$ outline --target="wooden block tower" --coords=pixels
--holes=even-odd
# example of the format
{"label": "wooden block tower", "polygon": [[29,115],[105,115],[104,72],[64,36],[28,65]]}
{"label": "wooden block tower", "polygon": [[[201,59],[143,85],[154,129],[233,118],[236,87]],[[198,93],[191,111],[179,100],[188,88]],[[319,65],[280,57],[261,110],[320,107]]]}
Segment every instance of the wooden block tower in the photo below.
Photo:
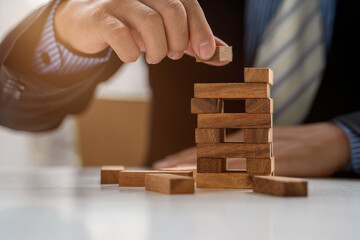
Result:
{"label": "wooden block tower", "polygon": [[[270,96],[270,87],[273,83],[273,73],[271,69],[265,68],[245,68],[244,75],[244,82],[240,83],[199,83],[194,85],[194,97],[191,101],[191,112],[197,115],[197,128],[195,131],[195,139],[197,146],[197,188],[252,188],[253,185],[252,176],[257,175],[265,175],[270,176],[274,174],[274,166],[272,127],[273,102]],[[229,171],[227,168],[227,158],[246,158],[246,171]],[[226,139],[226,129],[235,129],[243,129],[244,138],[244,142],[228,142]],[[237,113],[228,113],[224,112],[224,106],[228,100],[235,100],[239,101],[239,110],[241,103],[245,103],[245,111]]]}

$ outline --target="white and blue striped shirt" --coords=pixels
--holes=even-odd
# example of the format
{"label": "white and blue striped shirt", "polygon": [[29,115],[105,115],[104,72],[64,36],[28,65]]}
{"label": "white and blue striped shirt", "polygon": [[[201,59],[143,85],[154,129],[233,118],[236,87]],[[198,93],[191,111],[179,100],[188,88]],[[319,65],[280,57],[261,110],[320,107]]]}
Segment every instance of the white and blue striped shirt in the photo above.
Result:
{"label": "white and blue striped shirt", "polygon": [[104,53],[102,57],[92,57],[80,56],[71,52],[64,46],[56,40],[55,33],[53,25],[54,15],[56,9],[60,2],[60,0],[57,0],[53,6],[44,27],[40,41],[35,51],[33,65],[33,69],[36,74],[41,75],[53,74],[58,75],[64,75],[82,71],[92,68],[109,60],[112,50],[111,48],[107,49]]}

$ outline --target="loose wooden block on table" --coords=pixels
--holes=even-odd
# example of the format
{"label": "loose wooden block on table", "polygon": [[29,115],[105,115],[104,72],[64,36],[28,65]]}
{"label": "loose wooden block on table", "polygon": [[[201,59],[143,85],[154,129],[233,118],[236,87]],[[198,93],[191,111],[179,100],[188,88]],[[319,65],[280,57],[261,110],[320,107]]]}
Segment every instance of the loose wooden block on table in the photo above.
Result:
{"label": "loose wooden block on table", "polygon": [[231,62],[233,57],[232,51],[232,47],[230,46],[216,46],[215,52],[213,56],[209,59],[203,59],[198,56],[196,56],[196,62]]}
{"label": "loose wooden block on table", "polygon": [[224,142],[225,136],[225,129],[195,129],[195,142],[198,143],[217,143]]}
{"label": "loose wooden block on table", "polygon": [[239,99],[260,98],[270,98],[270,89],[269,84],[263,83],[194,83],[194,98],[211,98],[234,99]]}
{"label": "loose wooden block on table", "polygon": [[160,168],[157,170],[164,171],[192,171],[193,173],[193,178],[196,179],[197,167],[194,165],[188,165],[183,166],[172,167],[164,168]]}
{"label": "loose wooden block on table", "polygon": [[198,158],[197,161],[197,172],[200,173],[219,173],[226,172],[227,164],[227,162],[225,158]]}
{"label": "loose wooden block on table", "polygon": [[220,113],[218,114],[197,114],[197,124],[198,128],[243,128],[241,129],[250,128],[272,128],[272,114],[258,114],[236,113]]}
{"label": "loose wooden block on table", "polygon": [[291,178],[286,177],[268,176],[253,176],[253,188],[254,192],[262,193],[271,195],[282,196],[307,196],[307,182],[301,179]]}
{"label": "loose wooden block on table", "polygon": [[273,141],[273,130],[272,128],[262,129],[258,128],[260,129],[244,129],[244,142],[247,143],[269,143]]}
{"label": "loose wooden block on table", "polygon": [[246,113],[252,113],[256,114],[261,113],[273,113],[273,99],[269,98],[262,98],[260,99],[246,99],[245,102],[245,109]]}
{"label": "loose wooden block on table", "polygon": [[204,98],[198,99],[200,98],[192,98],[191,101],[191,113],[195,114],[204,113],[221,113],[223,108],[223,100],[219,99],[209,98]]}
{"label": "loose wooden block on table", "polygon": [[147,170],[138,171],[136,170],[126,170],[119,173],[118,183],[120,187],[144,187],[145,185],[145,175],[150,174],[172,174],[192,177],[194,172],[190,171],[167,171]]}
{"label": "loose wooden block on table", "polygon": [[159,192],[169,194],[181,194],[194,193],[194,179],[191,177],[182,176],[171,174],[147,174],[145,177],[145,187],[147,190]]}
{"label": "loose wooden block on table", "polygon": [[230,188],[251,189],[252,187],[252,182],[251,175],[244,173],[234,172],[228,173],[197,173],[196,187],[199,188]]}
{"label": "loose wooden block on table", "polygon": [[120,171],[124,170],[124,166],[119,166],[119,165],[117,166],[102,166],[101,169],[101,184],[116,184],[118,183],[119,173]]}
{"label": "loose wooden block on table", "polygon": [[197,157],[200,158],[270,158],[271,151],[270,150],[270,143],[260,144],[256,144],[234,143],[211,143],[205,144],[197,144]]}
{"label": "loose wooden block on table", "polygon": [[271,158],[247,158],[246,161],[246,172],[250,174],[271,174],[275,169],[275,158],[273,157],[269,157]]}
{"label": "loose wooden block on table", "polygon": [[245,68],[244,71],[244,82],[260,82],[267,83],[271,85],[273,85],[273,72],[271,69],[267,68]]}

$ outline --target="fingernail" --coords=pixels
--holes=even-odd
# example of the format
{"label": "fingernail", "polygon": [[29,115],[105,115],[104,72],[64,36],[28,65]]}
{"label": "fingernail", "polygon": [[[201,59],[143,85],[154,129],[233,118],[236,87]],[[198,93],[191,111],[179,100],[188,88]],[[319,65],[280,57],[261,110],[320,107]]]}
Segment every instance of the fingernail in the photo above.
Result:
{"label": "fingernail", "polygon": [[172,59],[173,60],[177,60],[181,58],[182,56],[182,54],[177,53],[173,52],[169,52],[168,55],[168,57]]}
{"label": "fingernail", "polygon": [[146,58],[146,62],[149,64],[157,64],[161,62],[161,60],[156,60],[158,61],[151,60]]}
{"label": "fingernail", "polygon": [[149,62],[149,64],[153,64],[152,65],[160,63],[160,61],[155,61],[153,62]]}
{"label": "fingernail", "polygon": [[210,43],[209,42],[205,42],[201,44],[200,45],[199,51],[200,53],[200,57],[203,59],[210,59],[208,58],[212,57],[213,53],[213,49]]}

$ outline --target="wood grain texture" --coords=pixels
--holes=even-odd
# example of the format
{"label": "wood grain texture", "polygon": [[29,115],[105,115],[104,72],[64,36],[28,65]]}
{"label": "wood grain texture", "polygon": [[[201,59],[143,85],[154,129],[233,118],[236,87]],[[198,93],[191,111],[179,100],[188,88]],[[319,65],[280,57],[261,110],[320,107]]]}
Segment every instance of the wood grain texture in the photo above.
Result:
{"label": "wood grain texture", "polygon": [[251,175],[244,173],[234,172],[228,173],[197,173],[196,187],[199,188],[232,188],[247,189],[251,189],[252,187],[252,182]]}
{"label": "wood grain texture", "polygon": [[242,129],[249,128],[272,128],[272,114],[259,114],[237,113],[221,113],[219,114],[198,114],[197,119],[198,128],[244,128]]}
{"label": "wood grain texture", "polygon": [[225,134],[225,129],[201,129],[197,128],[199,129],[195,129],[195,142],[198,143],[217,143],[224,142]]}
{"label": "wood grain texture", "polygon": [[148,170],[124,170],[119,173],[118,183],[120,187],[144,187],[145,185],[145,178],[146,174],[172,174],[192,177],[194,172],[190,171],[168,171]]}
{"label": "wood grain texture", "polygon": [[246,172],[249,174],[271,174],[273,171],[274,173],[275,165],[275,158],[273,157],[269,157],[271,158],[247,158],[246,161]]}
{"label": "wood grain texture", "polygon": [[273,129],[271,128],[262,129],[258,128],[260,129],[244,129],[244,142],[247,143],[269,143],[273,141]]}
{"label": "wood grain texture", "polygon": [[226,172],[227,164],[227,162],[225,158],[198,158],[197,161],[197,172],[200,173],[219,173]]}
{"label": "wood grain texture", "polygon": [[198,56],[196,56],[196,62],[223,62],[223,61],[227,62],[231,62],[233,57],[232,48],[231,46],[216,46],[216,48],[213,56],[209,59],[203,59]]}
{"label": "wood grain texture", "polygon": [[269,158],[271,153],[270,150],[270,144],[256,144],[234,143],[211,143],[207,144],[197,144],[197,157],[200,158]]}
{"label": "wood grain texture", "polygon": [[116,165],[118,166],[102,166],[101,169],[101,184],[118,184],[119,172],[124,170],[125,169],[124,166]]}
{"label": "wood grain texture", "polygon": [[147,174],[145,177],[145,186],[146,190],[154,191],[167,194],[189,194],[194,193],[194,179],[191,177],[182,176],[171,174]]}
{"label": "wood grain texture", "polygon": [[193,173],[193,178],[196,179],[197,168],[196,165],[190,165],[186,166],[171,167],[167,168],[160,168],[156,170],[165,171],[192,171]]}
{"label": "wood grain texture", "polygon": [[263,113],[273,113],[273,99],[269,98],[264,98],[262,99],[246,99],[245,102],[245,112],[248,113],[252,113],[256,114]]}
{"label": "wood grain texture", "polygon": [[221,113],[223,108],[223,102],[221,99],[205,98],[200,99],[198,98],[192,98],[191,101],[191,112],[192,114],[207,113]]}
{"label": "wood grain texture", "polygon": [[284,177],[270,176],[253,176],[253,188],[254,192],[262,193],[271,195],[282,196],[307,196],[307,181],[300,179]]}
{"label": "wood grain texture", "polygon": [[244,71],[244,82],[255,82],[259,83],[259,82],[263,83],[267,83],[271,85],[273,85],[273,72],[271,69],[267,68],[245,68]]}
{"label": "wood grain texture", "polygon": [[211,98],[234,99],[238,99],[259,98],[270,98],[270,89],[269,84],[263,83],[194,83],[194,94],[195,98]]}

